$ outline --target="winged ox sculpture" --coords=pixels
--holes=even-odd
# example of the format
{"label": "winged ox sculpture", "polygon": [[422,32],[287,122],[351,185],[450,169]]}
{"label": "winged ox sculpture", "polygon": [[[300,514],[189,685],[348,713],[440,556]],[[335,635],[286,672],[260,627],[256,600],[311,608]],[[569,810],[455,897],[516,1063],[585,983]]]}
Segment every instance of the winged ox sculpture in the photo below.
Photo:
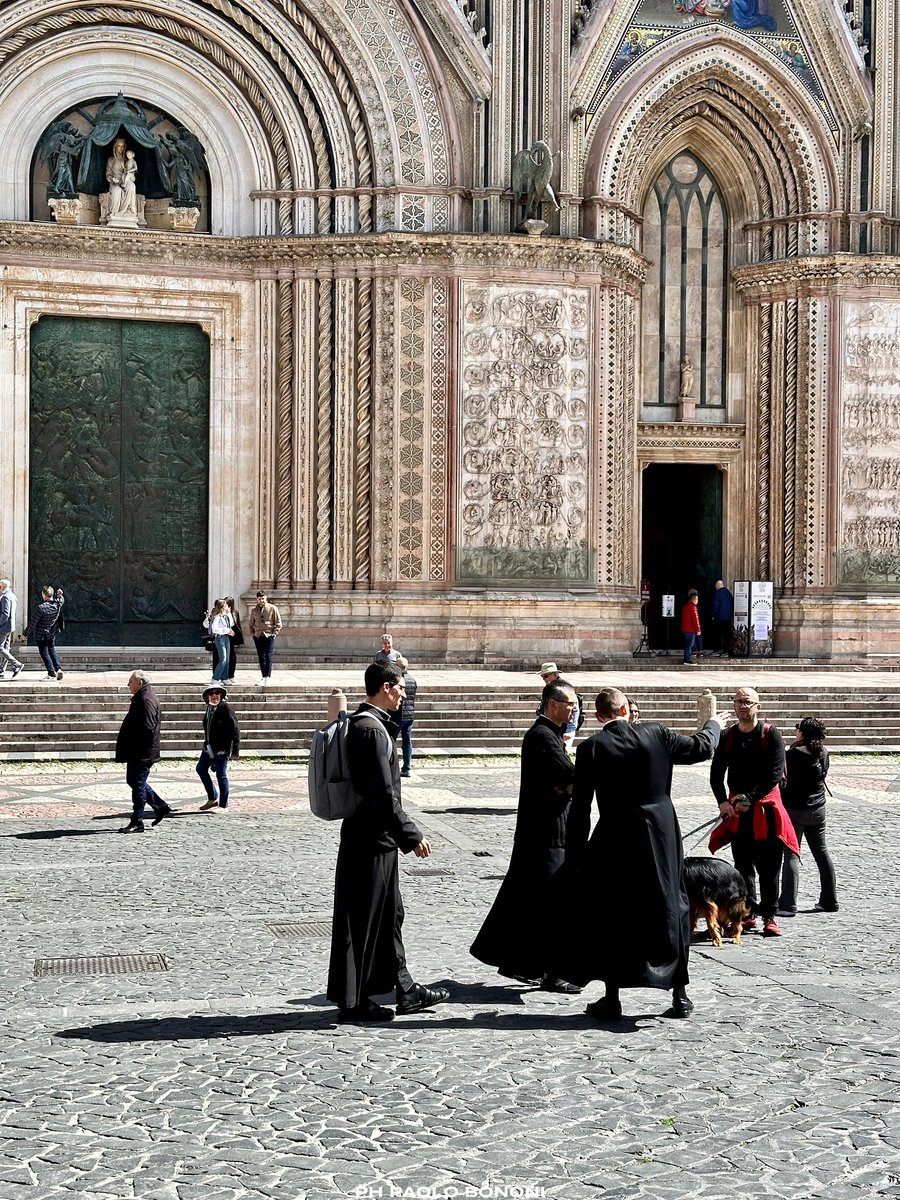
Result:
{"label": "winged ox sculpture", "polygon": [[559,205],[550,183],[553,167],[553,156],[549,145],[543,141],[536,141],[531,148],[518,151],[513,157],[512,170],[512,191],[517,200],[524,204],[523,223],[530,220],[539,220],[541,216],[541,207],[543,203],[550,203],[555,210],[559,212]]}

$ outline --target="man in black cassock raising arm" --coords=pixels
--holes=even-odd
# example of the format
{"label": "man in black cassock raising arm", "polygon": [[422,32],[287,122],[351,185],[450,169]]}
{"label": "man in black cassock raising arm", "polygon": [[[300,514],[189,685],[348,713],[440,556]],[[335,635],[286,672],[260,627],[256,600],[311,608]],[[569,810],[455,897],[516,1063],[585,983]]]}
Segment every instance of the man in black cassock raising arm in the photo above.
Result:
{"label": "man in black cassock raising arm", "polygon": [[551,911],[551,885],[565,858],[565,834],[574,777],[574,764],[564,748],[564,733],[578,705],[575,691],[569,684],[550,682],[542,690],[540,715],[524,736],[521,754],[521,779],[513,850],[506,877],[469,953],[481,961],[498,967],[499,974],[525,981],[539,981],[543,990],[572,994],[582,990],[555,975],[550,966],[555,949]]}
{"label": "man in black cassock raising arm", "polygon": [[[677,817],[670,796],[672,765],[694,763],[710,758],[718,742],[725,716],[714,716],[693,736],[678,735],[656,722],[629,723],[628,697],[616,688],[606,688],[596,696],[596,713],[602,729],[579,746],[576,756],[575,787],[567,837],[567,862],[572,859],[578,872],[577,894],[582,916],[591,915],[563,962],[568,979],[583,984],[598,978],[606,983],[606,996],[587,1007],[586,1013],[600,1020],[617,1020],[622,1014],[619,990],[624,987],[647,987],[673,990],[673,1004],[665,1016],[688,1017],[694,1006],[686,994],[690,938],[689,905],[683,886],[683,851]],[[599,821],[588,843],[591,802],[596,793]]]}
{"label": "man in black cassock raising arm", "polygon": [[351,717],[346,741],[351,778],[362,800],[356,812],[343,821],[336,869],[332,938],[327,995],[340,1009],[340,1019],[353,1022],[385,1021],[394,1018],[395,1012],[372,1001],[370,996],[396,989],[396,1015],[418,1012],[450,998],[448,990],[415,984],[407,968],[402,936],[403,908],[398,879],[398,848],[424,859],[431,855],[431,846],[401,807],[400,771],[395,748],[398,727],[391,717],[398,713],[405,691],[401,670],[392,663],[372,663],[365,672],[366,700]]}

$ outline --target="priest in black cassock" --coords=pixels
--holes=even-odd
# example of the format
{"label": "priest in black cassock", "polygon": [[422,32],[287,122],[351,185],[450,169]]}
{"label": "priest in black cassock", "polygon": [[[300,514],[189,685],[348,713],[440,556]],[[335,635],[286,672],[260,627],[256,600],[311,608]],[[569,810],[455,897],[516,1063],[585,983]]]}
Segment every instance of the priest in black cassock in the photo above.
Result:
{"label": "priest in black cassock", "polygon": [[[581,920],[561,963],[569,979],[581,985],[596,979],[606,982],[606,996],[586,1008],[587,1013],[602,1021],[622,1017],[619,989],[633,987],[673,989],[673,1003],[666,1016],[687,1018],[694,1007],[686,993],[690,939],[689,905],[683,884],[683,849],[678,821],[670,796],[673,765],[699,762],[711,758],[726,717],[715,715],[693,736],[680,735],[655,722],[629,723],[628,697],[616,688],[606,688],[597,695],[596,712],[602,730],[580,744],[576,755],[575,786],[567,834],[567,862],[576,872],[576,900]],[[595,794],[600,818],[589,840],[591,804]]]}
{"label": "priest in black cassock", "polygon": [[361,801],[355,813],[343,821],[336,868],[332,936],[327,995],[339,1008],[340,1020],[360,1023],[392,1020],[395,1012],[370,998],[396,989],[396,1016],[418,1012],[450,998],[447,988],[430,988],[415,982],[408,970],[402,936],[404,910],[399,888],[398,849],[426,859],[432,848],[402,807],[399,763],[394,742],[400,730],[394,719],[406,694],[402,673],[393,663],[372,663],[365,672],[366,699],[349,719],[347,746],[350,776]]}
{"label": "priest in black cassock", "polygon": [[581,989],[558,977],[551,969],[554,945],[552,910],[554,880],[565,859],[565,835],[575,767],[564,746],[564,732],[577,707],[577,696],[570,685],[555,682],[547,684],[542,691],[540,715],[524,736],[521,754],[521,778],[514,843],[508,872],[470,952],[482,962],[498,967],[499,973],[526,982],[539,982],[543,990],[577,994]]}

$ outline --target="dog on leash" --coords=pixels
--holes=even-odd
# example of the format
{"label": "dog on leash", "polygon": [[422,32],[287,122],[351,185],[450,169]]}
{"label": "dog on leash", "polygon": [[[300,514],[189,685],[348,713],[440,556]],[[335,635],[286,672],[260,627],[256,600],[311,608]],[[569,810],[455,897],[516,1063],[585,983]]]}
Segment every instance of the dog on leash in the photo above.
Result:
{"label": "dog on leash", "polygon": [[716,947],[721,947],[723,931],[733,939],[734,944],[739,944],[742,931],[742,924],[750,915],[746,885],[742,876],[731,864],[713,857],[697,857],[686,857],[684,864],[684,884],[690,905],[691,933],[701,915],[705,919],[711,940]]}

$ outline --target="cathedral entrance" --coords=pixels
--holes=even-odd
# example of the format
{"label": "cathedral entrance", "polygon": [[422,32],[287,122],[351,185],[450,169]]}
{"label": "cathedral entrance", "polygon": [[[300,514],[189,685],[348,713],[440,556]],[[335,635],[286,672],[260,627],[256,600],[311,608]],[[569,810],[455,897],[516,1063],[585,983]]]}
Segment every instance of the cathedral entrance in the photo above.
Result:
{"label": "cathedral entrance", "polygon": [[44,317],[31,330],[29,569],[29,606],[36,604],[43,583],[64,588],[66,643],[78,645],[197,645],[200,619],[207,602],[209,387],[209,340],[197,324]]}
{"label": "cathedral entrance", "polygon": [[[723,485],[721,472],[713,465],[649,464],[643,472],[642,535],[642,578],[649,581],[651,592],[648,622],[649,644],[655,649],[667,649],[675,650],[681,648],[680,615],[689,590],[695,587],[700,594],[700,620],[705,631],[709,628],[709,606],[715,582],[722,574]],[[668,624],[661,615],[661,599],[664,594],[675,594],[675,615]]]}

